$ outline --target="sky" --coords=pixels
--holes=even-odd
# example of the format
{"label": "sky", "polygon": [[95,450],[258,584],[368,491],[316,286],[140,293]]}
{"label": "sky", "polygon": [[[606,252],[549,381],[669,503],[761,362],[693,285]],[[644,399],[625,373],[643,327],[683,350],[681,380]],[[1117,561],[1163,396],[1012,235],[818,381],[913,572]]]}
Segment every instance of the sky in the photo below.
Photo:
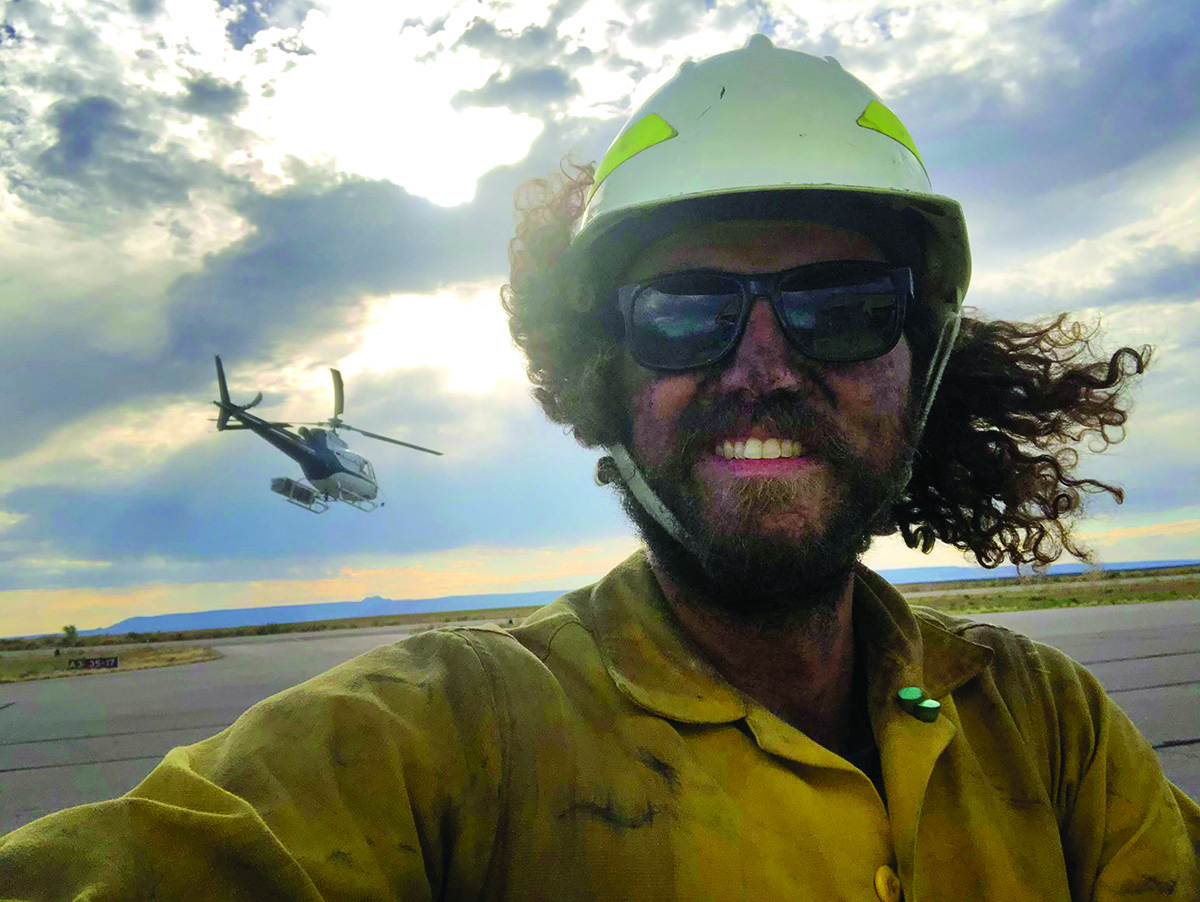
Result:
{"label": "sky", "polygon": [[[1084,472],[1125,486],[1125,505],[1098,498],[1079,532],[1102,562],[1200,558],[1200,394],[1195,369],[1200,337],[1200,6],[1193,0],[910,0],[460,0],[130,0],[123,2],[8,0],[0,40],[0,636],[104,626],[128,616],[261,605],[573,588],[597,578],[637,546],[612,494],[592,481],[596,456],[546,420],[533,401],[498,301],[513,224],[513,190],[527,178],[554,174],[564,157],[598,161],[629,115],[685,61],[737,48],[758,31],[780,46],[833,57],[882,96],[914,135],[936,191],[964,205],[975,271],[966,302],[988,316],[1027,320],[1065,310],[1102,325],[1106,346],[1155,344],[1157,359],[1138,389],[1125,443],[1083,462]],[[440,459],[349,434],[351,448],[372,460],[386,506],[368,515],[341,504],[316,517],[269,492],[271,477],[300,475],[296,465],[249,432],[215,432],[216,354],[222,354],[235,402],[265,395],[257,413],[274,420],[321,420],[332,414],[331,365],[345,376],[347,423],[445,451]],[[951,547],[923,556],[888,538],[867,553],[875,568],[969,564]]]}

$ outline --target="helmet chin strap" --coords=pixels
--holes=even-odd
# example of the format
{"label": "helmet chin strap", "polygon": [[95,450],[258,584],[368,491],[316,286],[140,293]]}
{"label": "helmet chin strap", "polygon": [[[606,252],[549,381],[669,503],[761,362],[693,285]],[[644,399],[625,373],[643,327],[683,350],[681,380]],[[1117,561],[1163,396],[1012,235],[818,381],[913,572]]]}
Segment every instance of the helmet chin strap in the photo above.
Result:
{"label": "helmet chin strap", "polygon": [[914,433],[918,437],[922,435],[925,425],[960,328],[962,295],[961,290],[958,294],[955,315],[943,325],[940,336],[924,380],[924,395]]}
{"label": "helmet chin strap", "polygon": [[614,461],[623,480],[635,498],[650,515],[669,535],[686,548],[695,548],[690,535],[645,480],[629,452],[623,444],[615,443],[605,449]]}

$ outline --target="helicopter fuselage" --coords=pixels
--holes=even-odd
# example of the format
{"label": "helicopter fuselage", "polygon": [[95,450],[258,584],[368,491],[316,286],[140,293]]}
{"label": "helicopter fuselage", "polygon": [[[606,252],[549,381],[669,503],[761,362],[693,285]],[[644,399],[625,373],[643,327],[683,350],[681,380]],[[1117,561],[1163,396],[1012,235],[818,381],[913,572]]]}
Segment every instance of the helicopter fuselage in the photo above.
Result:
{"label": "helicopter fuselage", "polygon": [[305,477],[318,489],[333,497],[338,497],[341,492],[346,492],[367,500],[375,499],[378,491],[373,469],[369,461],[349,449],[344,441],[334,433],[321,429],[313,429],[304,439],[306,443],[319,457],[322,462],[321,472],[326,475],[319,475],[315,467],[312,473],[305,469]]}
{"label": "helicopter fuselage", "polygon": [[379,492],[373,469],[369,461],[350,450],[341,438],[329,430],[301,428],[299,434],[250,414],[236,405],[213,401],[229,417],[238,420],[239,426],[224,426],[223,429],[249,429],[297,462],[312,486],[331,498],[340,498],[344,493],[368,500],[374,499]]}
{"label": "helicopter fuselage", "polygon": [[[358,428],[340,419],[344,408],[343,381],[339,369],[330,368],[334,392],[333,417],[319,423],[270,422],[247,412],[264,399],[260,391],[244,405],[232,404],[220,356],[214,355],[220,399],[212,402],[220,411],[215,419],[218,431],[249,429],[297,462],[302,469],[308,485],[286,477],[273,478],[270,489],[292,503],[318,514],[329,508],[327,501],[341,501],[367,513],[383,506],[384,502],[375,502],[379,488],[370,461],[351,451],[337,431],[343,429],[377,440],[438,456],[443,452]],[[298,426],[297,432],[289,431],[292,426]]]}

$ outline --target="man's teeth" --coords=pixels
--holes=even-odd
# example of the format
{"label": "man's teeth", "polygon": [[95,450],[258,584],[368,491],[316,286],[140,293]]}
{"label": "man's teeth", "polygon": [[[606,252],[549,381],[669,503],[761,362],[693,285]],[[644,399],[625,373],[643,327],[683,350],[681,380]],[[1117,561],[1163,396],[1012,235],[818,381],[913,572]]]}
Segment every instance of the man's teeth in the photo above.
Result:
{"label": "man's teeth", "polygon": [[786,439],[771,438],[764,440],[751,438],[743,440],[733,441],[727,440],[715,448],[716,455],[729,459],[766,459],[789,458],[803,456],[803,449],[799,442]]}

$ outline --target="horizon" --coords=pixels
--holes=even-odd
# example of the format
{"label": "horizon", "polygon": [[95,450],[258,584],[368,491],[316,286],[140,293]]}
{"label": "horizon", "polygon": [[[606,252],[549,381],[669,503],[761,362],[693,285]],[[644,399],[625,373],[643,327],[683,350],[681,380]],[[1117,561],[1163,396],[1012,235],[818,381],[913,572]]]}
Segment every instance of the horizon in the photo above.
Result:
{"label": "horizon", "polygon": [[[120,621],[101,627],[88,627],[77,629],[80,636],[109,633],[119,635],[124,632],[145,632],[141,630],[117,629],[131,621],[227,614],[251,614],[270,610],[361,606],[371,602],[424,605],[403,611],[357,615],[349,614],[342,618],[322,617],[287,621],[261,621],[257,619],[240,621],[236,625],[258,625],[262,623],[294,623],[338,619],[363,619],[374,616],[389,616],[399,613],[441,613],[460,610],[501,610],[514,607],[531,607],[526,604],[478,603],[488,599],[504,600],[546,595],[545,603],[572,590],[568,587],[534,592],[486,593],[415,598],[385,598],[376,594],[361,599],[297,604],[282,602],[272,605],[237,608],[211,608],[162,614],[130,614]],[[915,585],[968,582],[992,579],[1018,579],[1037,575],[1030,572],[1011,572],[1018,569],[1010,564],[989,570],[962,566],[912,567],[877,571],[899,588]],[[1074,562],[1052,564],[1046,575],[1050,576],[1111,571],[1167,569],[1178,567],[1200,566],[1200,559],[1178,560],[1125,561],[1095,566]],[[59,634],[60,631],[0,637],[0,640],[35,639]],[[180,630],[178,626],[165,626],[149,632]],[[477,603],[456,606],[452,603],[469,601]]]}

